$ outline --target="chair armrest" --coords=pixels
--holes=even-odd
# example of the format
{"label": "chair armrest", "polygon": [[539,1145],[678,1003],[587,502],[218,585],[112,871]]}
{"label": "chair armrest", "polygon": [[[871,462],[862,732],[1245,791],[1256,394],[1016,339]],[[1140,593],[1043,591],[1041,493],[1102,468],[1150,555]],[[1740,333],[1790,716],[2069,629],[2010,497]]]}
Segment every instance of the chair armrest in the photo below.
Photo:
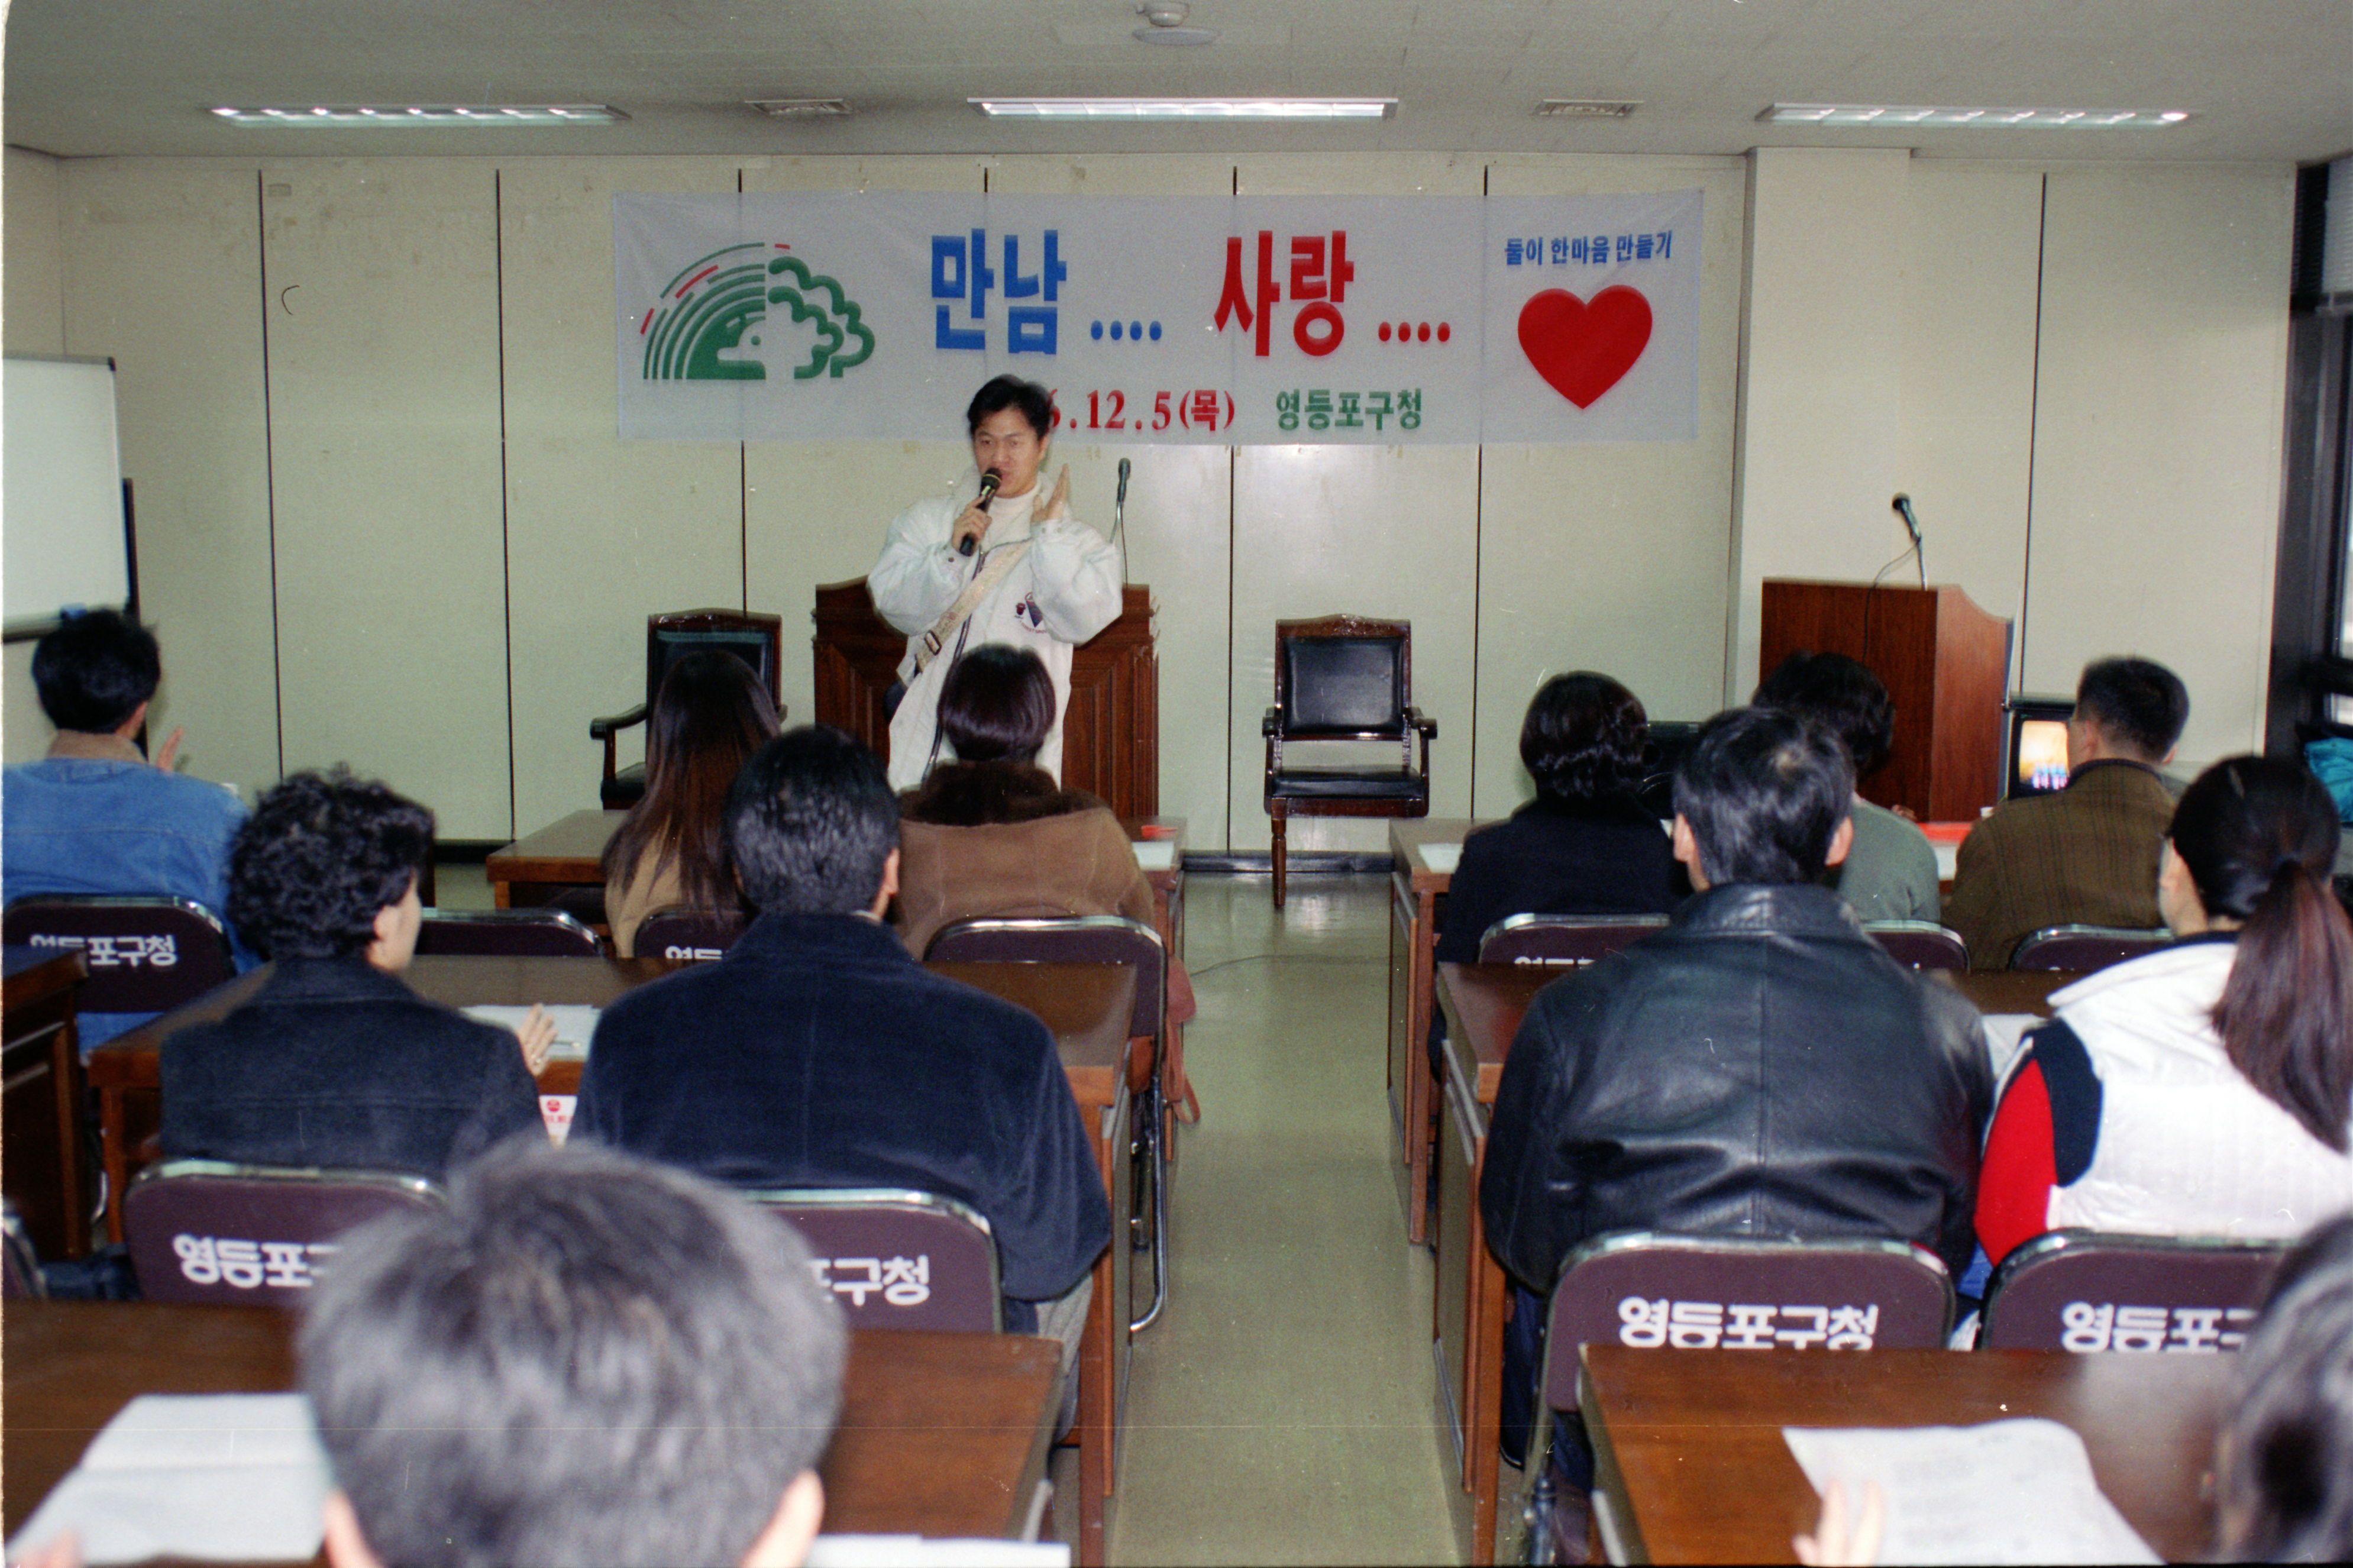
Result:
{"label": "chair armrest", "polygon": [[1265,710],[1262,720],[1261,728],[1262,735],[1271,737],[1278,734],[1280,728],[1280,709],[1271,707]]}
{"label": "chair armrest", "polygon": [[648,715],[648,709],[643,703],[619,715],[592,719],[588,734],[592,740],[607,741],[618,731],[643,722]]}
{"label": "chair armrest", "polygon": [[1418,707],[1409,707],[1405,710],[1405,718],[1408,724],[1420,732],[1426,742],[1435,738],[1440,730],[1436,721],[1428,717]]}

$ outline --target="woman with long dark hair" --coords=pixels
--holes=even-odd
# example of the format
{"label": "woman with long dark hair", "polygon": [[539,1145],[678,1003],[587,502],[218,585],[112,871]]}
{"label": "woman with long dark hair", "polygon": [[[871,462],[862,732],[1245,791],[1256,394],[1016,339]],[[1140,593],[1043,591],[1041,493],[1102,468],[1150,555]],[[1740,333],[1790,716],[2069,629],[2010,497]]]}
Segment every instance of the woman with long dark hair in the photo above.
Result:
{"label": "woman with long dark hair", "polygon": [[616,953],[633,957],[636,931],[649,914],[673,906],[721,913],[738,908],[738,891],[723,845],[723,806],[730,787],[746,760],[778,731],[776,710],[759,678],[744,660],[729,653],[705,650],[687,654],[673,662],[659,686],[648,724],[645,792],[608,844],[604,858],[607,916]]}
{"label": "woman with long dark hair", "polygon": [[2290,1237],[2353,1206],[2353,924],[2328,887],[2340,831],[2333,799],[2300,762],[2242,755],[2210,767],[2181,795],[2160,862],[2158,900],[2178,941],[2162,950],[2098,972],[2053,994],[2054,1019],[2031,1033],[1992,1121],[1981,1178],[1977,1229],[1994,1261],[2038,1233],[2071,1226],[2126,1233]]}

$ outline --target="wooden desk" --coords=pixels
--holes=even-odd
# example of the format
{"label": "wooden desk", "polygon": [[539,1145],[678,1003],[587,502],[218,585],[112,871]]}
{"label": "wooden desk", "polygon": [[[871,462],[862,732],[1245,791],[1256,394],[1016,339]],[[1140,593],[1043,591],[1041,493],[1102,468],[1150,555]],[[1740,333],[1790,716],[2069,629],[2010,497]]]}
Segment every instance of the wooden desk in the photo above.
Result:
{"label": "wooden desk", "polygon": [[88,969],[83,951],[10,947],[5,953],[5,994],[0,994],[0,1013],[5,1013],[5,1047],[0,1047],[0,1079],[5,1079],[5,1110],[0,1110],[0,1186],[16,1205],[28,1238],[40,1258],[50,1261],[83,1258],[90,1249],[91,1195],[85,1146],[84,1079],[76,1024],[76,994]]}
{"label": "wooden desk", "polygon": [[627,813],[592,808],[574,813],[492,853],[484,863],[497,908],[531,907],[547,902],[554,895],[575,887],[604,887],[601,862],[605,848]]}
{"label": "wooden desk", "polygon": [[[990,992],[1038,1016],[1053,1035],[1075,1099],[1089,1125],[1114,1215],[1125,1215],[1132,1206],[1126,1070],[1134,979],[1124,968],[1100,964],[943,963],[935,971]],[[1115,1238],[1096,1267],[1094,1292],[1081,1351],[1081,1561],[1101,1563],[1107,1521],[1103,1505],[1114,1481],[1119,1411],[1127,1369],[1131,1250]],[[419,955],[404,976],[419,995],[451,1005],[570,1003],[604,1006],[631,988],[681,966],[667,960]],[[198,1001],[99,1047],[89,1060],[89,1080],[98,1090],[110,1187],[108,1218],[111,1235],[121,1239],[119,1196],[139,1165],[135,1135],[142,1119],[152,1125],[158,1100],[161,1040],[179,1027],[218,1017],[258,989],[268,971],[248,973]],[[576,1094],[583,1063],[569,1058],[549,1061],[537,1077],[543,1094]]]}
{"label": "wooden desk", "polygon": [[[829,1531],[1018,1538],[1025,1526],[1059,1413],[1058,1352],[1050,1342],[1024,1336],[860,1331],[852,1333],[841,1419],[819,1468],[827,1493],[825,1526]],[[5,1313],[5,1529],[11,1536],[77,1461],[91,1438],[132,1397],[147,1393],[283,1392],[298,1386],[293,1315],[271,1309],[14,1301]]]}
{"label": "wooden desk", "polygon": [[1813,1530],[1820,1504],[1783,1439],[1780,1427],[1969,1425],[2018,1416],[2045,1416],[2073,1428],[2084,1440],[2101,1489],[2155,1551],[2169,1561],[2197,1561],[2208,1552],[2211,1529],[2211,1474],[2213,1435],[2231,1402],[2233,1356],[1878,1350],[1840,1353],[1694,1352],[1597,1344],[1585,1347],[1580,1397],[1596,1456],[1596,1481],[1632,1538],[1622,1542],[1631,1561],[1661,1563],[1792,1563],[1791,1536]]}
{"label": "wooden desk", "polygon": [[[1444,1097],[1438,1144],[1438,1263],[1432,1322],[1441,1391],[1451,1417],[1464,1489],[1474,1497],[1471,1561],[1493,1562],[1500,1460],[1499,1451],[1503,1328],[1508,1293],[1506,1277],[1487,1248],[1477,1197],[1490,1115],[1513,1040],[1536,992],[1568,971],[1555,966],[1438,964],[1437,994],[1447,1022],[1441,1058]],[[2047,1012],[2047,994],[2076,975],[1935,972],[1934,979],[1957,988],[1984,1012]]]}
{"label": "wooden desk", "polygon": [[1409,1167],[1407,1203],[1409,1240],[1420,1245],[1427,1237],[1427,1196],[1430,1153],[1430,1126],[1438,1084],[1427,1063],[1427,1044],[1433,1010],[1432,966],[1439,905],[1451,885],[1452,865],[1433,866],[1424,853],[1432,845],[1456,845],[1481,821],[1471,818],[1429,817],[1392,821],[1388,834],[1392,858],[1388,991],[1388,1092],[1393,1119],[1399,1130],[1403,1163]]}

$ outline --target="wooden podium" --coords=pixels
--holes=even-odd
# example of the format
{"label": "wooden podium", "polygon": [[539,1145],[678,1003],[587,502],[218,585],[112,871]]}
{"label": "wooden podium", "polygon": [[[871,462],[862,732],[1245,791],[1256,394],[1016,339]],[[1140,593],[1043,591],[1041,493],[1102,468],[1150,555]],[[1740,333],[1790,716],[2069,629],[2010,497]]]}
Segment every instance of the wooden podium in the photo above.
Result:
{"label": "wooden podium", "polygon": [[1902,805],[1922,821],[1975,821],[1983,808],[2002,799],[2003,709],[2009,677],[2010,623],[1984,613],[1958,586],[1913,587],[1800,580],[1766,580],[1762,585],[1759,679],[1794,650],[1833,652],[1853,658],[1878,675],[1894,700],[1894,745],[1888,763],[1858,785],[1862,797],[1890,807]]}
{"label": "wooden podium", "polygon": [[[1124,588],[1123,612],[1113,624],[1075,651],[1063,726],[1062,783],[1102,797],[1122,817],[1157,816],[1157,661],[1148,586],[1130,584]],[[863,578],[817,588],[813,613],[816,721],[849,731],[887,757],[889,742],[885,701],[908,640],[875,612]]]}

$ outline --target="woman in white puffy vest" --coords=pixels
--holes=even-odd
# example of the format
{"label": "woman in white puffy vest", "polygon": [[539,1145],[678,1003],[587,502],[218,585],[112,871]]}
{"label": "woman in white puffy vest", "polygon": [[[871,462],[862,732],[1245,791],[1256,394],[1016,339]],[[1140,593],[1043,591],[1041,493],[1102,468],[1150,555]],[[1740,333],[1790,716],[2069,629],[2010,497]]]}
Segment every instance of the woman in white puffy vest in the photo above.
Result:
{"label": "woman in white puffy vest", "polygon": [[2353,924],[2328,888],[2340,831],[2333,798],[2300,762],[2242,755],[2210,767],[2181,796],[2160,862],[2158,898],[2177,942],[2159,951],[2100,971],[2053,994],[2054,1019],[2031,1033],[2005,1089],[1989,1133],[1977,1213],[1978,1234],[1993,1261],[2042,1231],[2072,1226],[2122,1233],[2288,1237],[2353,1207]]}

